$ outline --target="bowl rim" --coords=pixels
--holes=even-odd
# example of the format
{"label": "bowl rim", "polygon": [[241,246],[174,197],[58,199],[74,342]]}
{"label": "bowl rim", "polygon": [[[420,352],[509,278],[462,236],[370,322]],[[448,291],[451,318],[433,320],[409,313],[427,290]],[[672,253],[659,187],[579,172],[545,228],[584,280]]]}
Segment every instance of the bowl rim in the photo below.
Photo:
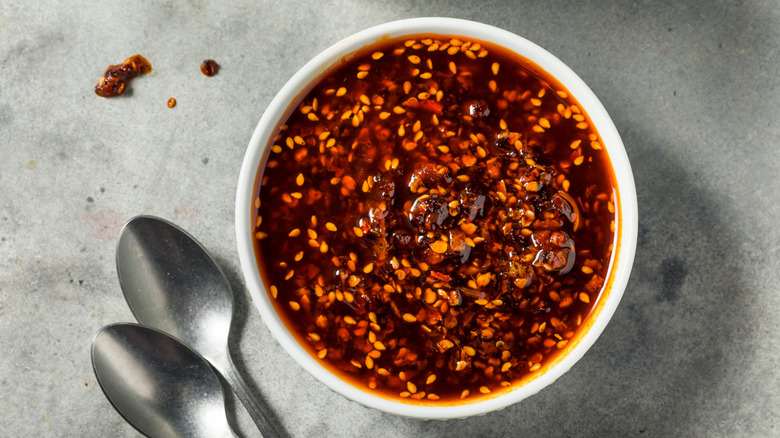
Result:
{"label": "bowl rim", "polygon": [[[319,53],[296,72],[275,96],[264,112],[253,133],[242,162],[237,188],[235,213],[237,245],[241,267],[250,295],[264,322],[280,345],[307,371],[330,389],[362,405],[393,414],[422,419],[447,419],[474,416],[505,408],[534,394],[551,384],[572,367],[586,353],[603,331],[614,313],[627,285],[635,254],[638,225],[638,207],[633,176],[625,149],[617,129],[598,98],[578,75],[554,55],[532,42],[511,32],[486,24],[467,20],[441,17],[421,17],[388,22],[364,30],[347,37]],[[290,105],[309,84],[348,54],[383,39],[416,34],[456,35],[492,42],[524,57],[557,79],[578,101],[590,118],[603,141],[615,173],[619,210],[618,228],[615,234],[616,248],[608,277],[608,296],[600,298],[600,310],[589,318],[590,326],[579,336],[576,345],[556,359],[539,375],[507,392],[470,403],[436,406],[404,403],[368,393],[342,380],[321,365],[299,344],[276,313],[259,273],[254,249],[251,219],[255,179],[265,154],[270,136]]]}

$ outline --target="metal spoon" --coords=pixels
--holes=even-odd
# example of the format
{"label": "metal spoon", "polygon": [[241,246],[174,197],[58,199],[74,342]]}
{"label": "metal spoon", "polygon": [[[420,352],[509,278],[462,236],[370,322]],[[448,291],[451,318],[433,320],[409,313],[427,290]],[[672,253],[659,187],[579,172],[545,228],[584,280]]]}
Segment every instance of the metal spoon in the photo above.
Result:
{"label": "metal spoon", "polygon": [[165,332],[187,344],[204,357],[223,376],[245,407],[264,437],[271,438],[279,436],[268,419],[250,393],[244,381],[236,371],[229,353],[228,340],[233,314],[233,294],[225,274],[208,253],[193,237],[173,224],[162,219],[148,216],[138,216],[128,221],[120,234],[116,258],[119,281],[129,306],[139,322]]}
{"label": "metal spoon", "polygon": [[144,434],[153,437],[235,437],[228,423],[225,411],[224,395],[218,378],[207,362],[188,347],[159,331],[135,324],[113,324],[102,328],[94,337],[91,350],[93,368],[98,381],[106,396],[118,412],[132,425]]}

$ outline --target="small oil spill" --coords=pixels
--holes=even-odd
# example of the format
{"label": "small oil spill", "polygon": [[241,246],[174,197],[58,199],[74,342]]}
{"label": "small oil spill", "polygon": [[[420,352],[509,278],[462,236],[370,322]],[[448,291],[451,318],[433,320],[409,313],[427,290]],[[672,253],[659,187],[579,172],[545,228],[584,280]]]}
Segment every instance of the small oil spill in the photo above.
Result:
{"label": "small oil spill", "polygon": [[189,221],[191,221],[197,218],[199,213],[198,208],[195,204],[189,203],[185,203],[178,207],[179,208],[174,209],[174,213],[183,219]]}
{"label": "small oil spill", "polygon": [[26,163],[26,165],[27,169],[31,170],[35,170],[37,168],[37,164],[36,161],[32,160],[31,160]]}
{"label": "small oil spill", "polygon": [[110,210],[103,210],[93,214],[77,214],[76,219],[86,222],[89,226],[91,235],[101,240],[111,240],[117,237],[123,224],[122,218],[117,212]]}

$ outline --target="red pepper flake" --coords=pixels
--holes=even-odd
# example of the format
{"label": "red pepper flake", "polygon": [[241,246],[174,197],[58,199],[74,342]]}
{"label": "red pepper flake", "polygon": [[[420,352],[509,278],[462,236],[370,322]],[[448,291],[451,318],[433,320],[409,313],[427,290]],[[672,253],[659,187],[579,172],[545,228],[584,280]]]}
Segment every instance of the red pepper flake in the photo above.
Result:
{"label": "red pepper flake", "polygon": [[173,97],[172,97],[168,99],[167,103],[167,107],[170,108],[171,108],[175,107],[177,102],[175,98]]}
{"label": "red pepper flake", "polygon": [[200,66],[200,69],[203,74],[209,77],[211,77],[217,74],[219,66],[213,59],[209,59],[202,62]]}
{"label": "red pepper flake", "polygon": [[448,283],[452,280],[450,276],[436,271],[431,271],[430,276],[436,279],[441,281],[448,282]]}
{"label": "red pepper flake", "polygon": [[148,60],[139,54],[136,54],[126,59],[122,64],[109,66],[99,81],[95,88],[95,93],[102,97],[113,97],[123,94],[130,80],[140,75],[146,74],[152,72],[152,67]]}
{"label": "red pepper flake", "polygon": [[418,107],[422,110],[426,111],[431,112],[438,115],[442,115],[443,104],[432,100],[424,100],[418,103]]}

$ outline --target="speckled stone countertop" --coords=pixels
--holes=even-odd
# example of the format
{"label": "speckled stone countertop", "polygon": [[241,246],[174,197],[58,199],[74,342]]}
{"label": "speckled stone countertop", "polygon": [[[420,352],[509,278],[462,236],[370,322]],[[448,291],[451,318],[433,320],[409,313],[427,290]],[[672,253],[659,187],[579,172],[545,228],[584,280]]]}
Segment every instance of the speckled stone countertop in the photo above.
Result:
{"label": "speckled stone countertop", "polygon": [[[777,436],[780,432],[780,268],[780,226],[780,147],[780,4],[774,1],[716,2],[575,2],[251,1],[71,2],[0,0],[0,393],[0,436],[132,437],[139,434],[111,408],[95,379],[88,354],[91,337],[103,324],[133,320],[117,284],[114,257],[117,233],[124,221],[138,214],[155,214],[183,226],[209,248],[226,271],[236,292],[237,314],[232,341],[236,363],[256,396],[267,404],[279,429],[289,437],[656,436]],[[297,365],[273,339],[245,291],[236,250],[233,209],[239,168],[252,131],[272,97],[298,68],[327,46],[370,25],[415,16],[450,16],[485,22],[524,36],[557,55],[587,82],[613,117],[633,166],[639,201],[639,241],[633,273],[620,307],[597,343],[573,369],[541,393],[506,409],[477,418],[440,422],[411,420],[367,409],[331,392]],[[155,71],[136,80],[124,97],[102,100],[91,91],[105,68],[139,52],[150,60]],[[241,406],[230,396],[228,412],[241,437],[259,435]],[[206,58],[216,59],[222,70],[209,79],[197,67]],[[165,106],[169,96],[179,100],[175,109]]]}

